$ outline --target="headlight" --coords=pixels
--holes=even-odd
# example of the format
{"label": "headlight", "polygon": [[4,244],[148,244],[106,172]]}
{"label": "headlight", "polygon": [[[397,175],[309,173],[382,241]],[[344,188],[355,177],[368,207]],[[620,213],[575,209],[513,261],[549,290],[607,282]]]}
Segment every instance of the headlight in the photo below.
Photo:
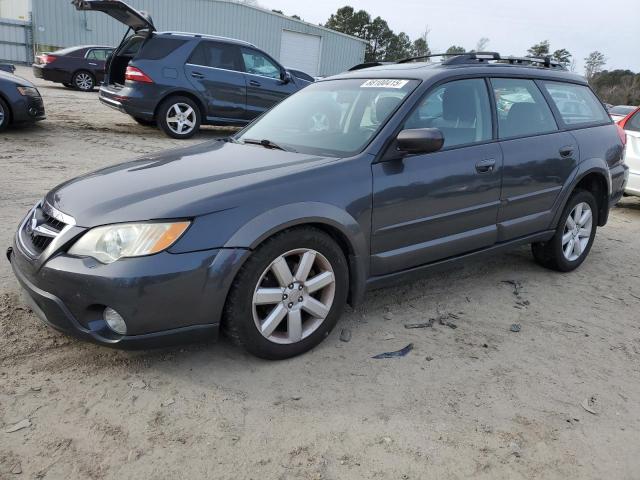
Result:
{"label": "headlight", "polygon": [[20,86],[16,88],[20,94],[24,96],[26,96],[39,97],[40,95],[37,89],[33,87],[24,87]]}
{"label": "headlight", "polygon": [[189,226],[190,222],[177,222],[173,223],[159,223],[119,224],[94,228],[87,232],[68,250],[71,255],[92,257],[105,264],[110,264],[121,258],[144,256],[160,252],[168,248],[176,242]]}

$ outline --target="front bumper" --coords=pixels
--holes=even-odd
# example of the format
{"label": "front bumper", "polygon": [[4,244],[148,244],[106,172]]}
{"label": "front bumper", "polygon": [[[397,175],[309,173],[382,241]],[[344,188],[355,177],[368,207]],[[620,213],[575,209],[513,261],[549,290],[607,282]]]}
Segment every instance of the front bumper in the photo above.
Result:
{"label": "front bumper", "polygon": [[39,121],[46,118],[44,103],[42,97],[30,96],[20,96],[18,99],[11,103],[12,115],[12,119],[13,123],[25,123]]}
{"label": "front bumper", "polygon": [[[26,296],[26,301],[40,318],[53,328],[89,341],[118,348],[150,348],[187,342],[217,339],[224,302],[232,279],[245,253],[241,250],[213,250],[183,254],[162,253],[146,257],[124,259],[106,266],[90,258],[77,258],[61,253],[54,255],[39,266],[22,252],[16,241],[7,252],[14,273]],[[127,324],[127,335],[119,335],[110,329],[101,316],[106,306],[113,308],[123,316]]]}

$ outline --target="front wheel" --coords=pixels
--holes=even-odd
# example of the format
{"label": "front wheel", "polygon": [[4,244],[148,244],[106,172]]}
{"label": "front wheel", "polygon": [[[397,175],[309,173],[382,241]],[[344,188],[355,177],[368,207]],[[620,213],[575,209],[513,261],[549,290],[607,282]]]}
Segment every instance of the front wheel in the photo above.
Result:
{"label": "front wheel", "polygon": [[587,191],[580,190],[573,194],[566,205],[554,235],[549,241],[532,244],[532,250],[535,260],[544,267],[563,272],[569,272],[579,267],[586,258],[592,246],[596,233],[598,216],[597,203],[593,194]]}
{"label": "front wheel", "polygon": [[333,239],[323,231],[308,226],[284,231],[264,242],[247,261],[236,278],[226,303],[223,327],[228,336],[256,356],[268,359],[284,359],[304,353],[320,343],[334,327],[345,305],[348,291],[348,266],[343,252]]}
{"label": "front wheel", "polygon": [[201,116],[199,108],[194,101],[189,98],[180,96],[167,98],[159,107],[157,117],[157,124],[168,136],[178,139],[186,139],[190,138],[198,131],[201,121]]}
{"label": "front wheel", "polygon": [[10,113],[8,105],[6,104],[2,98],[0,98],[0,132],[6,129],[9,123],[10,119]]}

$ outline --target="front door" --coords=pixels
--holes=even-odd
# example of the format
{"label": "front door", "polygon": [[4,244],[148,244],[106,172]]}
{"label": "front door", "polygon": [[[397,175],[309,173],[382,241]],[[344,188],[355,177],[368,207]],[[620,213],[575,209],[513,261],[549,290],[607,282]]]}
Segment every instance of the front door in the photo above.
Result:
{"label": "front door", "polygon": [[243,123],[245,118],[246,98],[246,88],[244,76],[242,69],[239,49],[237,45],[211,41],[201,41],[190,57],[185,67],[185,74],[206,103],[208,121],[221,120],[227,122],[234,122]]}
{"label": "front door", "polygon": [[268,56],[261,52],[252,48],[241,47],[242,57],[244,66],[247,95],[247,111],[246,116],[247,120],[252,120],[293,93],[298,89],[293,80],[289,81],[283,81],[284,70]]}
{"label": "front door", "polygon": [[502,157],[499,145],[493,141],[492,117],[487,86],[485,79],[476,78],[449,82],[430,91],[412,114],[406,120],[403,128],[439,128],[443,133],[446,143],[441,151],[429,154],[411,155],[373,164],[372,275],[381,275],[400,271],[491,246],[497,240],[496,225],[501,185]]}
{"label": "front door", "polygon": [[629,168],[629,178],[626,191],[631,194],[640,196],[640,109],[627,121],[624,128],[627,135],[627,143],[625,157],[625,162]]}

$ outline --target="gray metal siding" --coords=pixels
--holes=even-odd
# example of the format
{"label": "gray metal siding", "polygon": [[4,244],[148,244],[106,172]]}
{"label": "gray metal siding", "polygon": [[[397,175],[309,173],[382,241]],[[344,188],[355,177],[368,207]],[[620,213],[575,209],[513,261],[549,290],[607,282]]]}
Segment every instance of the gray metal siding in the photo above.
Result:
{"label": "gray metal siding", "polygon": [[[322,36],[322,48],[319,75],[328,75],[341,72],[364,60],[365,43],[357,39],[319,27],[241,4],[218,0],[128,0],[133,7],[150,13],[158,31],[182,31],[225,36],[251,42],[277,59],[280,55],[282,29]],[[118,45],[126,29],[122,24],[99,12],[77,12],[67,0],[33,0],[33,14],[35,43],[62,47],[84,44],[103,44]]]}
{"label": "gray metal siding", "polygon": [[32,61],[31,57],[30,34],[30,25],[28,22],[3,18],[0,18],[0,61],[4,61],[16,63],[28,63]]}

